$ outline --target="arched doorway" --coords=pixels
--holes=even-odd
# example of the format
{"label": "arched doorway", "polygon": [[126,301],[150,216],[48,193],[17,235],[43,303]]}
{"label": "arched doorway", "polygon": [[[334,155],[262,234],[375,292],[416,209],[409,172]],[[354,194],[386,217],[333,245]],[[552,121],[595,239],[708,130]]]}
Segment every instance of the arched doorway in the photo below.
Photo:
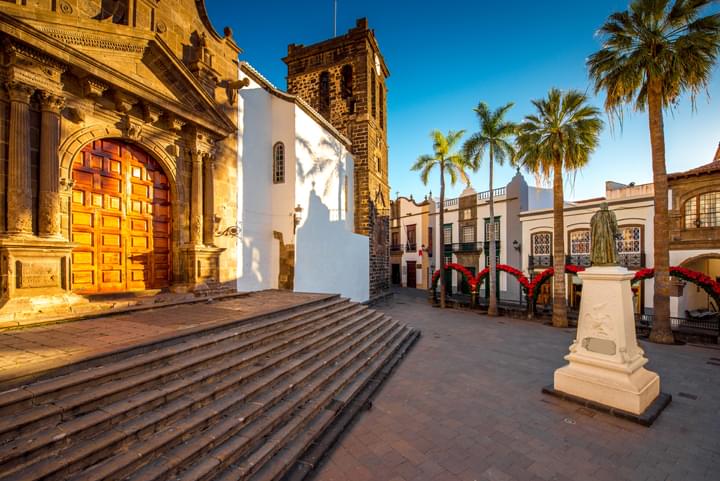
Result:
{"label": "arched doorway", "polygon": [[[689,314],[706,311],[710,311],[717,312],[720,308],[712,297],[699,286],[689,283],[683,289],[682,297],[678,298],[678,317],[688,316]],[[714,280],[720,281],[720,254],[716,253],[708,253],[685,259],[679,266],[705,275]]]}
{"label": "arched doorway", "polygon": [[157,162],[137,146],[113,139],[96,140],[82,149],[73,164],[72,174],[74,182],[71,203],[71,225],[72,241],[79,245],[73,250],[71,271],[72,290],[79,293],[102,293],[164,288],[170,286],[172,273],[171,252],[171,198],[168,178]]}

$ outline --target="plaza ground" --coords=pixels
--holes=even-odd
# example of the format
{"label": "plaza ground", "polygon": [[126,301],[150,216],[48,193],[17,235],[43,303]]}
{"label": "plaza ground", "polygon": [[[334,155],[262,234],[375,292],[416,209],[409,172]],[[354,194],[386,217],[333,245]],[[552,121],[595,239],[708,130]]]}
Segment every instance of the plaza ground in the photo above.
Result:
{"label": "plaza ground", "polygon": [[443,311],[430,307],[424,297],[408,291],[397,294],[394,301],[380,308],[394,318],[422,330],[422,337],[375,398],[372,409],[361,414],[327,459],[313,481],[534,480],[718,480],[720,474],[720,350],[715,346],[663,346],[641,342],[650,361],[647,367],[661,375],[662,390],[673,395],[673,401],[652,427],[648,428],[542,394],[541,387],[552,382],[553,371],[564,364],[563,358],[574,335],[574,329],[558,329],[533,322],[484,316],[456,310]]}

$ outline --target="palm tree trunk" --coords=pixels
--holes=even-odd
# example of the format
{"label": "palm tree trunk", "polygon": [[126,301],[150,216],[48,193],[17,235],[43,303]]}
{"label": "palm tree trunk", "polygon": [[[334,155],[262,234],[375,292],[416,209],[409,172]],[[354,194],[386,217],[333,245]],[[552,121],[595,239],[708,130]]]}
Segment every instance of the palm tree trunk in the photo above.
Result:
{"label": "palm tree trunk", "polygon": [[485,254],[489,256],[489,301],[488,316],[498,316],[497,299],[497,291],[496,280],[497,276],[496,255],[495,223],[493,183],[494,157],[493,147],[490,145],[489,152],[489,214],[490,218],[489,233],[489,252]]}
{"label": "palm tree trunk", "polygon": [[440,181],[441,185],[440,190],[440,207],[439,216],[440,240],[439,245],[440,249],[439,262],[440,278],[439,276],[440,294],[440,305],[443,310],[446,306],[445,279],[445,275],[444,260],[445,256],[444,237],[444,210],[445,192],[444,169],[444,164],[442,160],[440,163]]}
{"label": "palm tree trunk", "polygon": [[555,162],[553,169],[553,263],[554,270],[553,283],[553,301],[552,324],[556,327],[568,327],[565,285],[564,221],[564,200],[562,166],[562,159],[558,158]]}
{"label": "palm tree trunk", "polygon": [[651,78],[649,83],[648,96],[648,106],[654,189],[654,270],[653,324],[649,339],[653,342],[667,344],[674,344],[674,337],[670,326],[669,297],[669,232],[668,203],[668,183],[666,169],[664,132],[661,98],[661,87],[659,79]]}

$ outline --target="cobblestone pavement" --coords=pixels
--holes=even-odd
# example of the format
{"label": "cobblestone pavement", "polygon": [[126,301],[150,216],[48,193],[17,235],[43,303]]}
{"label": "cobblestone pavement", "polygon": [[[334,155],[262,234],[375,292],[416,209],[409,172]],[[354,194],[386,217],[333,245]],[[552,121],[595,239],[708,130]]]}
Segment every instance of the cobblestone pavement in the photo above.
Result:
{"label": "cobblestone pavement", "polygon": [[203,325],[251,316],[262,312],[266,312],[322,296],[315,294],[292,293],[276,291],[262,291],[227,300],[208,303],[187,304],[78,321],[12,330],[0,333],[0,383],[36,372],[60,366],[174,334]]}
{"label": "cobblestone pavement", "polygon": [[568,329],[558,329],[532,322],[502,318],[493,319],[468,312],[435,309],[419,298],[396,294],[395,301],[381,308],[394,318],[422,329],[423,336],[374,399],[372,410],[364,412],[339,443],[315,477],[313,481],[532,480],[635,480],[719,480],[720,472],[720,349],[691,346],[661,346],[641,342],[650,360],[648,368],[660,373],[663,391],[672,394],[674,400],[650,429],[541,394],[541,388],[552,382],[553,371],[561,365],[575,331]]}

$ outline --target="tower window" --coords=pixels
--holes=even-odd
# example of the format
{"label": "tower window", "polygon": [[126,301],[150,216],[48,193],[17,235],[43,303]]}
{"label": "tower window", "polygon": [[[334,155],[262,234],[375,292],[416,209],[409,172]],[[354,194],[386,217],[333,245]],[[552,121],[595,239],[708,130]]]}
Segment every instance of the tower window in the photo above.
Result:
{"label": "tower window", "polygon": [[377,117],[376,96],[376,76],[374,70],[371,70],[371,109],[372,115],[375,119]]}
{"label": "tower window", "polygon": [[328,117],[330,110],[330,76],[328,71],[324,71],[320,73],[319,88],[319,107],[320,113]]}
{"label": "tower window", "polygon": [[283,142],[277,142],[273,148],[273,183],[276,184],[285,183],[285,150]]}
{"label": "tower window", "polygon": [[343,99],[347,99],[353,95],[353,69],[351,65],[343,65],[341,73],[341,91]]}
{"label": "tower window", "polygon": [[378,86],[379,98],[379,104],[380,114],[379,118],[380,128],[384,130],[384,94],[383,89],[381,85]]}

